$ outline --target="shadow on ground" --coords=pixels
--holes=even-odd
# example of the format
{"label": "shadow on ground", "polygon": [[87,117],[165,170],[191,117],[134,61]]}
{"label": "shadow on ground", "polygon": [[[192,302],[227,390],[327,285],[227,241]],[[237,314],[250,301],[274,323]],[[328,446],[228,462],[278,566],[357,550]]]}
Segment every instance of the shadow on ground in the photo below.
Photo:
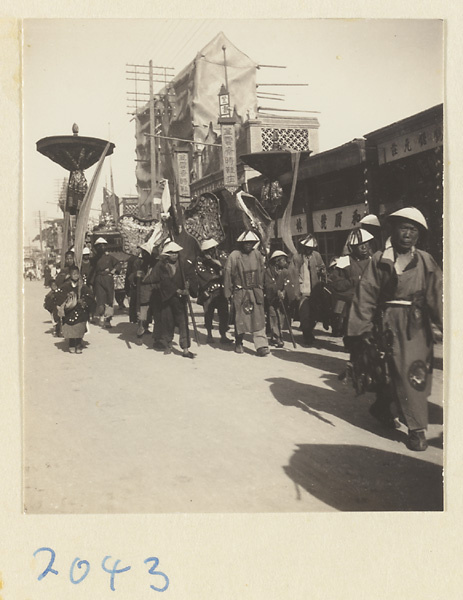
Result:
{"label": "shadow on ground", "polygon": [[346,366],[346,359],[342,359],[334,356],[306,351],[294,350],[292,347],[287,349],[278,349],[272,350],[272,354],[276,357],[286,361],[295,362],[320,370],[338,374],[345,370]]}
{"label": "shadow on ground", "polygon": [[442,470],[440,466],[412,457],[367,447],[352,445],[298,444],[287,466],[283,467],[286,474],[295,483],[297,491],[300,495],[300,487],[329,506],[341,511],[443,511],[443,493]]}
{"label": "shadow on ground", "polygon": [[[335,423],[326,415],[332,415],[337,418],[349,423],[354,426],[384,438],[406,443],[407,437],[403,431],[390,429],[377,422],[368,412],[371,394],[362,396],[355,396],[353,391],[342,384],[335,375],[327,374],[322,376],[323,382],[321,387],[309,384],[304,384],[285,378],[269,378],[265,380],[270,382],[270,391],[278,402],[285,406],[294,406],[325,423],[335,426]],[[329,388],[323,387],[323,383],[327,383]]]}
{"label": "shadow on ground", "polygon": [[[115,334],[121,341],[125,342],[126,347],[130,349],[134,346],[144,346],[148,349],[153,349],[154,336],[152,331],[147,332],[141,337],[137,337],[137,324],[131,323],[127,321],[118,323],[106,330],[110,334]],[[214,344],[207,344],[207,335],[198,327],[198,334],[199,348],[196,342],[191,325],[189,329],[191,347],[189,348],[196,353],[203,346],[208,346],[215,349],[227,351],[234,350],[234,344],[224,344],[220,343],[220,337],[218,332],[213,331]],[[174,348],[178,343],[178,329],[176,329],[174,336]],[[253,353],[245,347],[244,351],[247,353]],[[153,330],[153,324],[150,324],[150,330]]]}

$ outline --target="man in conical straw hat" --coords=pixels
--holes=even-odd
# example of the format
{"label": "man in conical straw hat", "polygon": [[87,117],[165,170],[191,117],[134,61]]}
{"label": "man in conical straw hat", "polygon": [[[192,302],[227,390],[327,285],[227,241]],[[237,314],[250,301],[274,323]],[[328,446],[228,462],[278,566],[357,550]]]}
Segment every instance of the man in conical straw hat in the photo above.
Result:
{"label": "man in conical straw hat", "polygon": [[203,240],[200,247],[202,253],[197,258],[195,264],[195,269],[198,280],[198,304],[202,304],[204,311],[204,319],[207,332],[207,343],[211,344],[214,342],[212,334],[214,310],[217,310],[219,322],[220,343],[227,344],[233,343],[231,339],[226,336],[229,326],[229,313],[228,302],[224,294],[223,278],[224,266],[225,261],[221,261],[217,252],[218,243],[215,239],[211,238]]}
{"label": "man in conical straw hat", "polygon": [[268,320],[268,324],[270,336],[270,344],[275,345],[278,349],[284,346],[282,331],[287,326],[284,312],[281,304],[285,301],[289,310],[288,293],[294,300],[294,294],[289,276],[288,265],[288,255],[284,252],[280,250],[275,250],[271,255],[264,276],[264,285],[265,303]]}
{"label": "man in conical straw hat", "polygon": [[159,259],[152,271],[153,297],[154,309],[157,313],[155,326],[160,328],[159,337],[156,336],[164,349],[164,354],[171,354],[173,342],[175,327],[179,329],[179,343],[182,350],[182,356],[186,358],[194,358],[194,354],[189,351],[190,339],[188,328],[186,298],[189,293],[196,297],[197,285],[193,266],[190,260],[184,260],[180,255],[182,247],[173,240],[164,245]]}
{"label": "man in conical straw hat", "polygon": [[93,268],[90,277],[90,282],[93,286],[96,299],[96,305],[95,316],[100,317],[100,325],[104,328],[111,328],[111,320],[114,314],[114,275],[120,271],[121,265],[119,261],[111,254],[107,251],[108,241],[103,237],[99,237],[94,243],[95,255],[93,259]]}
{"label": "man in conical straw hat", "polygon": [[373,239],[373,235],[362,228],[355,228],[348,235],[346,243],[348,250],[348,254],[337,258],[334,268],[331,269],[328,280],[328,288],[332,295],[332,305],[333,309],[332,326],[334,335],[345,335],[346,331],[348,314],[355,290],[371,258],[370,244]]}
{"label": "man in conical straw hat", "polygon": [[397,417],[408,427],[408,447],[415,451],[424,451],[427,447],[426,432],[428,425],[428,410],[427,399],[431,391],[433,347],[432,321],[442,330],[442,272],[430,254],[416,247],[420,237],[426,234],[428,226],[423,214],[413,206],[394,211],[387,219],[391,229],[391,245],[373,256],[365,271],[354,296],[348,323],[348,336],[358,336],[367,344],[386,342],[388,350],[388,379],[377,391],[377,400],[370,410],[373,416],[386,424],[391,423],[391,418]]}
{"label": "man in conical straw hat", "polygon": [[298,304],[297,309],[304,340],[306,344],[312,344],[314,340],[313,330],[316,323],[315,312],[311,296],[315,287],[326,274],[326,268],[322,258],[317,249],[318,244],[316,239],[311,233],[299,241],[298,248],[298,254],[294,255],[289,266],[290,276],[295,288],[296,297]]}
{"label": "man in conical straw hat", "polygon": [[235,352],[243,353],[243,342],[245,333],[252,333],[257,356],[264,357],[269,354],[268,342],[265,330],[265,318],[263,284],[264,274],[264,260],[262,255],[255,247],[260,242],[258,237],[252,230],[242,233],[237,239],[239,248],[231,253],[226,262],[224,276],[224,291],[226,299],[231,299],[235,326]]}

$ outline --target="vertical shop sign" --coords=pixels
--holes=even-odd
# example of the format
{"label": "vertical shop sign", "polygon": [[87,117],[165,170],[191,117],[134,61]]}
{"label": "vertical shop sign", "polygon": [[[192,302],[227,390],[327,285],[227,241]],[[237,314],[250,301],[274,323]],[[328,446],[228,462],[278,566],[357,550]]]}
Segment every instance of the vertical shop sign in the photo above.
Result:
{"label": "vertical shop sign", "polygon": [[223,164],[224,180],[224,187],[231,192],[235,191],[238,186],[238,184],[236,150],[235,129],[235,125],[222,123],[221,125],[222,141]]}
{"label": "vertical shop sign", "polygon": [[177,162],[178,184],[178,191],[180,199],[186,198],[190,199],[190,184],[189,161],[189,157],[188,152],[177,152]]}

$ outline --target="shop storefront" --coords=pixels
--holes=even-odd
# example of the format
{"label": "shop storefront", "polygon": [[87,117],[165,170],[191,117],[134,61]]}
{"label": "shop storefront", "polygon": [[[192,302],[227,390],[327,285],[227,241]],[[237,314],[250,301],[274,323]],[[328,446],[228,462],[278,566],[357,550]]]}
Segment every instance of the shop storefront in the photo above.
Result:
{"label": "shop storefront", "polygon": [[422,246],[431,253],[438,263],[442,265],[443,238],[443,104],[432,108],[365,135],[367,142],[377,148],[377,167],[374,173],[373,192],[380,218],[402,207],[413,206],[419,209],[426,217],[429,227],[429,233]]}
{"label": "shop storefront", "polygon": [[[306,215],[307,233],[314,233],[319,243],[319,250],[324,260],[328,265],[333,257],[341,254],[349,231],[353,228],[367,211],[372,209],[368,206],[371,168],[374,164],[375,152],[366,145],[365,140],[357,139],[339,147],[312,156],[301,166],[297,184],[293,213],[294,216]],[[286,197],[289,195],[292,181],[292,174],[286,174],[280,179]]]}

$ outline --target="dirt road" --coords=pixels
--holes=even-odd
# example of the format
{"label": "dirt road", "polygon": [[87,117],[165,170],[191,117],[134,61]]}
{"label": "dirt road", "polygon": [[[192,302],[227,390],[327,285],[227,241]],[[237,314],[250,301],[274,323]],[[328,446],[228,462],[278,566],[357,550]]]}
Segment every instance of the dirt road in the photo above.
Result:
{"label": "dirt road", "polygon": [[110,331],[92,325],[82,355],[69,354],[65,340],[52,337],[49,315],[42,307],[45,290],[41,282],[25,282],[24,409],[24,504],[28,513],[105,513],[228,512],[438,510],[442,509],[442,346],[438,346],[433,393],[430,404],[429,449],[423,453],[413,453],[405,447],[406,428],[395,432],[380,427],[367,412],[372,395],[357,397],[336,378],[347,360],[340,340],[317,329],[318,347],[293,349],[289,342],[266,358],[256,357],[248,338],[243,356],[219,344],[206,346],[201,309],[197,306],[197,320],[200,326],[201,347],[191,346],[197,357],[193,360],[181,358],[177,345],[170,357],[153,350],[151,335],[137,341],[134,325],[128,323],[128,313],[117,311]]}

